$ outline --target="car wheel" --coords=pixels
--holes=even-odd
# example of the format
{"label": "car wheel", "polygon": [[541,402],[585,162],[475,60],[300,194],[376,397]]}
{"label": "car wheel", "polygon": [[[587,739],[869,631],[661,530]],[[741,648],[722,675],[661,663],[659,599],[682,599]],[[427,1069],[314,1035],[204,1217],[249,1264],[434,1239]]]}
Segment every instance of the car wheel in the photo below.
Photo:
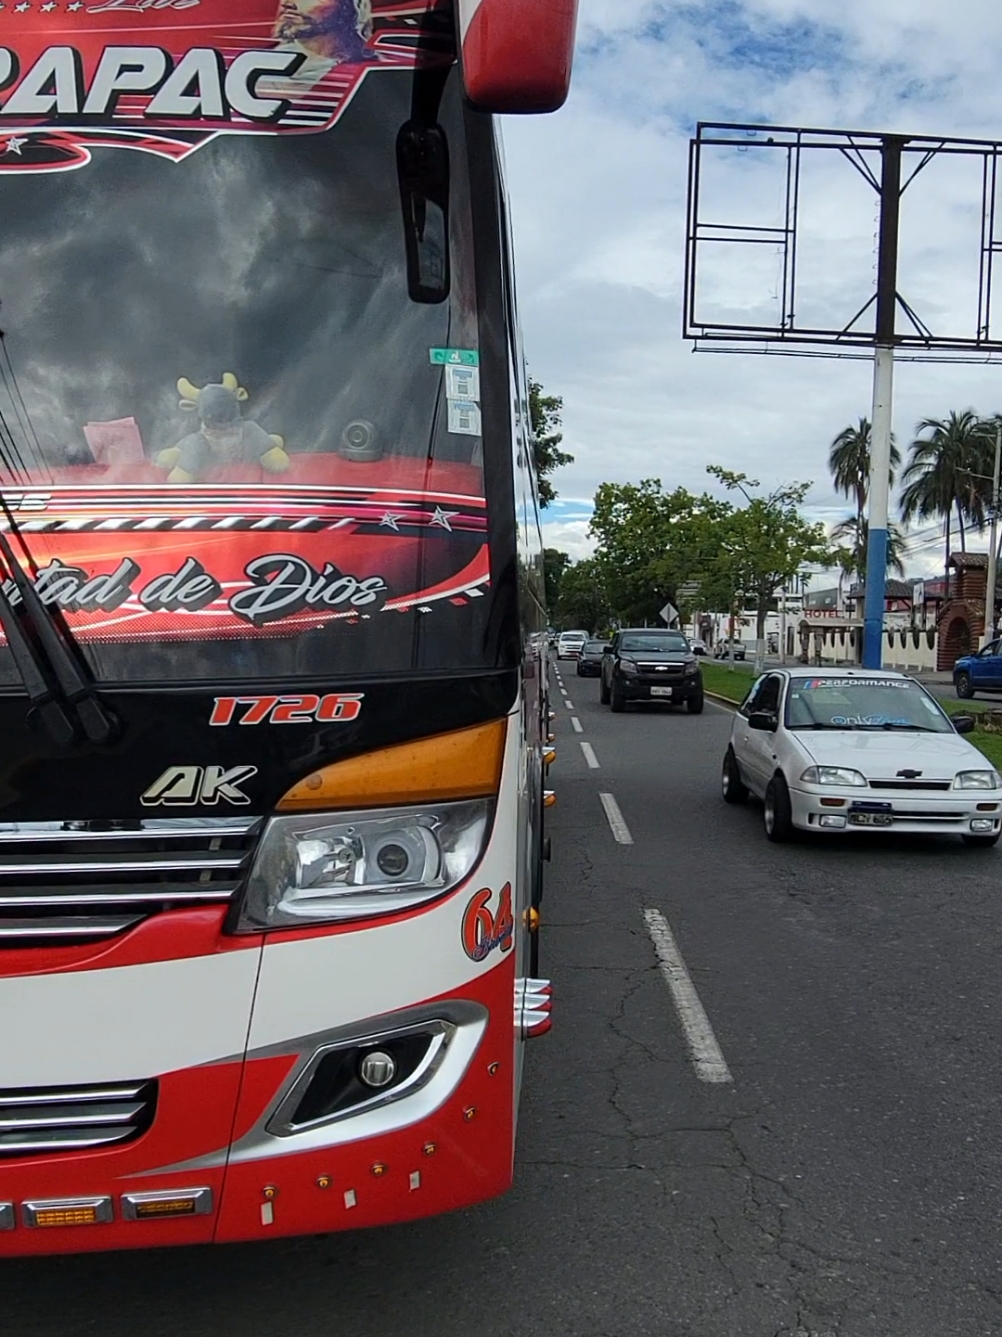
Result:
{"label": "car wheel", "polygon": [[969,673],[962,671],[956,675],[955,682],[955,687],[958,698],[963,699],[970,699],[974,697],[975,693],[973,689],[971,677]]}
{"label": "car wheel", "polygon": [[604,705],[609,705],[610,701],[610,693],[604,677],[601,678],[600,689],[600,703]]}
{"label": "car wheel", "polygon": [[623,689],[613,680],[610,690],[610,702],[612,713],[620,713],[624,711],[626,703]]}
{"label": "car wheel", "polygon": [[763,810],[765,830],[768,839],[776,844],[791,840],[793,833],[792,812],[788,788],[783,776],[777,773],[770,781],[765,792]]}
{"label": "car wheel", "polygon": [[748,788],[742,781],[733,748],[729,746],[724,758],[721,779],[721,786],[722,796],[725,802],[736,805],[746,801],[749,794]]}
{"label": "car wheel", "polygon": [[704,698],[702,686],[697,693],[689,697],[687,703],[687,708],[690,714],[699,714],[703,712],[704,706]]}
{"label": "car wheel", "polygon": [[974,848],[990,848],[995,846],[1002,837],[1002,831],[991,835],[982,836],[966,834],[961,837],[966,846]]}

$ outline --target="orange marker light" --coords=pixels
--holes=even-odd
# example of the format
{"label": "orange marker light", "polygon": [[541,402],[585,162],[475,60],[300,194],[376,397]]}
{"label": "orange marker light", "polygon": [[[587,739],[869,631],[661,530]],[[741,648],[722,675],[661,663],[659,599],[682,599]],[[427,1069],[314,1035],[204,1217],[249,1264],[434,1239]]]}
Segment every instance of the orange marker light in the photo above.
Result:
{"label": "orange marker light", "polygon": [[289,790],[276,806],[279,812],[360,807],[483,797],[496,793],[499,786],[507,721],[498,721],[369,752],[317,770]]}

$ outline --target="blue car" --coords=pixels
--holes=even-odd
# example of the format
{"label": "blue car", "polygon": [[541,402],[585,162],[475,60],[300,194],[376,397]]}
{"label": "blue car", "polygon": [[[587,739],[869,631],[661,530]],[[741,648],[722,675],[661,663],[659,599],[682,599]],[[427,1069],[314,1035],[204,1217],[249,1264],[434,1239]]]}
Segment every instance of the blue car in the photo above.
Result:
{"label": "blue car", "polygon": [[958,698],[968,699],[974,696],[976,691],[997,692],[1002,693],[1002,640],[995,640],[980,650],[957,660],[953,669],[953,681]]}

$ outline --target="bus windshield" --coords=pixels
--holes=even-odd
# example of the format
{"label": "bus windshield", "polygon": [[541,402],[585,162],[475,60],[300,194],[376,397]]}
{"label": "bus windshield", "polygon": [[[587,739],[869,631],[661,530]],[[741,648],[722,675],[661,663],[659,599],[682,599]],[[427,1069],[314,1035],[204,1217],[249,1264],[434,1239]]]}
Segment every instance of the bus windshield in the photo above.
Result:
{"label": "bus windshield", "polygon": [[[450,290],[447,300],[422,305],[409,297],[397,161],[397,134],[412,115],[413,69],[388,69],[363,81],[335,125],[314,134],[217,134],[179,158],[94,142],[76,169],[1,173],[0,297],[4,331],[0,385],[0,481],[45,601],[62,612],[98,682],[271,678],[484,666],[490,576],[479,398],[479,342],[464,117],[455,69],[435,110],[449,149]],[[18,681],[6,647],[0,648],[0,683]]]}

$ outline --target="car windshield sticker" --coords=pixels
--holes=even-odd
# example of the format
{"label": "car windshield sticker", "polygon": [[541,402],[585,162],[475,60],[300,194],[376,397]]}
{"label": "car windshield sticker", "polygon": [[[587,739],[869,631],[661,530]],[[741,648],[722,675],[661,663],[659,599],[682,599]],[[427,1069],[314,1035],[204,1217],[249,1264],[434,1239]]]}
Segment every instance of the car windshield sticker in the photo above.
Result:
{"label": "car windshield sticker", "polygon": [[905,679],[836,678],[817,677],[813,678],[798,678],[793,680],[792,687],[795,690],[862,689],[892,688],[899,689],[912,689],[914,685]]}
{"label": "car windshield sticker", "polygon": [[7,6],[0,56],[0,172],[31,173],[67,170],[87,165],[91,146],[127,147],[181,160],[216,134],[318,133],[332,127],[368,73],[453,59],[452,18],[438,0],[83,0],[70,4],[21,4]]}

